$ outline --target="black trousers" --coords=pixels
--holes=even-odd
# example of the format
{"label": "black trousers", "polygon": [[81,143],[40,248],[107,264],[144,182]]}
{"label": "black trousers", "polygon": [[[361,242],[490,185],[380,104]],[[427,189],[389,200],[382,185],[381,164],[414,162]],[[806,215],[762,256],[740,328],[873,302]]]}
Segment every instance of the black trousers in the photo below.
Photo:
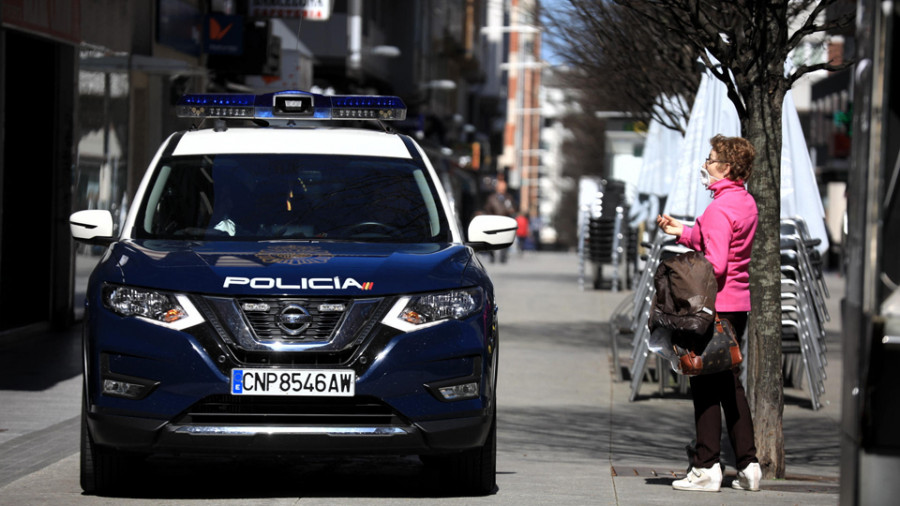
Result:
{"label": "black trousers", "polygon": [[[699,468],[709,468],[719,463],[722,421],[720,415],[724,412],[729,439],[737,461],[737,469],[742,469],[757,460],[753,426],[749,406],[740,377],[740,367],[735,370],[706,375],[692,376],[690,382],[693,399],[696,434],[696,453],[693,466]],[[746,327],[748,316],[746,312],[719,313],[719,317],[727,320],[733,325],[739,343]]]}

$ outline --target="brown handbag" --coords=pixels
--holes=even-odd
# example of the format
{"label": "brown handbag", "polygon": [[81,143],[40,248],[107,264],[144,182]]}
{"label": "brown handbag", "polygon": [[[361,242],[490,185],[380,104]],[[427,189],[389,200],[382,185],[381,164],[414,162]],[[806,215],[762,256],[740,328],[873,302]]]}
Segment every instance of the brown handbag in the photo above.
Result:
{"label": "brown handbag", "polygon": [[676,345],[674,345],[675,352],[679,357],[679,364],[682,374],[691,376],[698,375],[711,374],[731,369],[742,363],[743,357],[732,326],[728,320],[721,320],[716,313],[715,323],[711,336],[700,354],[693,350]]}

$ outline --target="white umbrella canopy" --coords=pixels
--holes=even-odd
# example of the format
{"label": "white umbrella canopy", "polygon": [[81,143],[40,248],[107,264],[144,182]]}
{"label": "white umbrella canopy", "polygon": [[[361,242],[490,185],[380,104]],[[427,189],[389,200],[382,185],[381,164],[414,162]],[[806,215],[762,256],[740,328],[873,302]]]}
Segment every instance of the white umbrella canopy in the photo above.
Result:
{"label": "white umbrella canopy", "polygon": [[664,212],[670,215],[690,219],[700,216],[712,199],[710,192],[705,189],[700,182],[700,169],[709,153],[710,147],[709,140],[718,133],[727,136],[737,136],[741,134],[740,120],[736,110],[728,97],[725,84],[720,81],[707,69],[701,79],[683,141],[677,167],[672,181]]}
{"label": "white umbrella canopy", "polygon": [[669,194],[674,177],[674,172],[672,168],[677,166],[684,137],[679,131],[668,128],[664,126],[656,120],[650,120],[647,137],[644,146],[641,170],[637,186],[637,193],[665,196]]}
{"label": "white umbrella canopy", "polygon": [[[710,150],[709,139],[717,133],[728,136],[741,136],[740,122],[733,104],[727,96],[726,86],[707,71],[702,78],[685,137],[677,171],[665,209],[666,214],[691,218],[698,217],[712,200],[711,192],[706,191],[699,181],[699,170]],[[782,119],[781,196],[781,219],[802,217],[812,238],[821,240],[816,250],[823,254],[828,248],[829,243],[824,220],[824,210],[805,138],[791,92],[787,92],[783,104]]]}
{"label": "white umbrella canopy", "polygon": [[643,151],[642,164],[636,190],[639,195],[648,197],[635,205],[632,214],[632,227],[641,222],[655,222],[655,218],[659,211],[659,198],[668,195],[672,185],[674,174],[673,168],[677,166],[678,158],[680,154],[683,136],[681,132],[665,127],[659,121],[652,119],[649,125]]}
{"label": "white umbrella canopy", "polygon": [[824,209],[809,154],[808,148],[790,89],[785,96],[783,104],[781,174],[781,210],[780,215],[782,219],[801,217],[806,224],[810,236],[821,241],[816,248],[823,255],[829,246],[824,217]]}

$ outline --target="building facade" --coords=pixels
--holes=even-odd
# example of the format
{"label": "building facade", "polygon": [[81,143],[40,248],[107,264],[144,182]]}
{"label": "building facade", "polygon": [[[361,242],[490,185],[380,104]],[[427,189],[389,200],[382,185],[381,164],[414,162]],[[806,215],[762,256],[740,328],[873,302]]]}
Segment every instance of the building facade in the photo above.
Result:
{"label": "building facade", "polygon": [[297,7],[276,9],[263,0],[0,0],[0,213],[0,303],[17,310],[0,318],[0,338],[40,329],[68,326],[80,317],[86,278],[101,251],[72,243],[67,218],[74,209],[110,209],[121,221],[131,205],[130,199],[159,144],[171,133],[192,125],[175,117],[173,104],[186,92],[265,92],[283,89],[309,89],[324,93],[375,93],[400,95],[409,107],[408,121],[397,129],[416,136],[432,157],[464,221],[480,209],[484,177],[496,171],[503,135],[505,76],[501,70],[509,40],[488,35],[487,26],[507,24],[511,7],[503,0],[322,0]]}
{"label": "building facade", "polygon": [[[0,321],[0,334],[50,326],[64,327],[73,321],[75,268],[67,224],[72,208],[105,208],[124,213],[138,176],[164,135],[174,129],[174,117],[158,113],[168,107],[184,81],[202,75],[200,43],[194,24],[202,2],[86,0],[50,0],[33,2],[4,0],[0,4],[0,29],[2,108],[0,184],[2,191],[0,232],[0,300],[6,304],[16,304],[24,309]],[[160,23],[147,23],[146,19],[158,19]]]}

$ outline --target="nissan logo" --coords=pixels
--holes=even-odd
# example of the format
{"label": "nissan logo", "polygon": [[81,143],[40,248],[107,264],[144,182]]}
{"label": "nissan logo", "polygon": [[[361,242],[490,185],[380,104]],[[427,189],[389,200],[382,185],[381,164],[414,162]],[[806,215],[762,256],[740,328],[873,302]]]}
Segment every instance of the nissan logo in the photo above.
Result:
{"label": "nissan logo", "polygon": [[308,311],[299,305],[291,304],[282,309],[280,313],[276,316],[276,323],[279,328],[289,335],[295,336],[307,329],[310,325],[312,318]]}

